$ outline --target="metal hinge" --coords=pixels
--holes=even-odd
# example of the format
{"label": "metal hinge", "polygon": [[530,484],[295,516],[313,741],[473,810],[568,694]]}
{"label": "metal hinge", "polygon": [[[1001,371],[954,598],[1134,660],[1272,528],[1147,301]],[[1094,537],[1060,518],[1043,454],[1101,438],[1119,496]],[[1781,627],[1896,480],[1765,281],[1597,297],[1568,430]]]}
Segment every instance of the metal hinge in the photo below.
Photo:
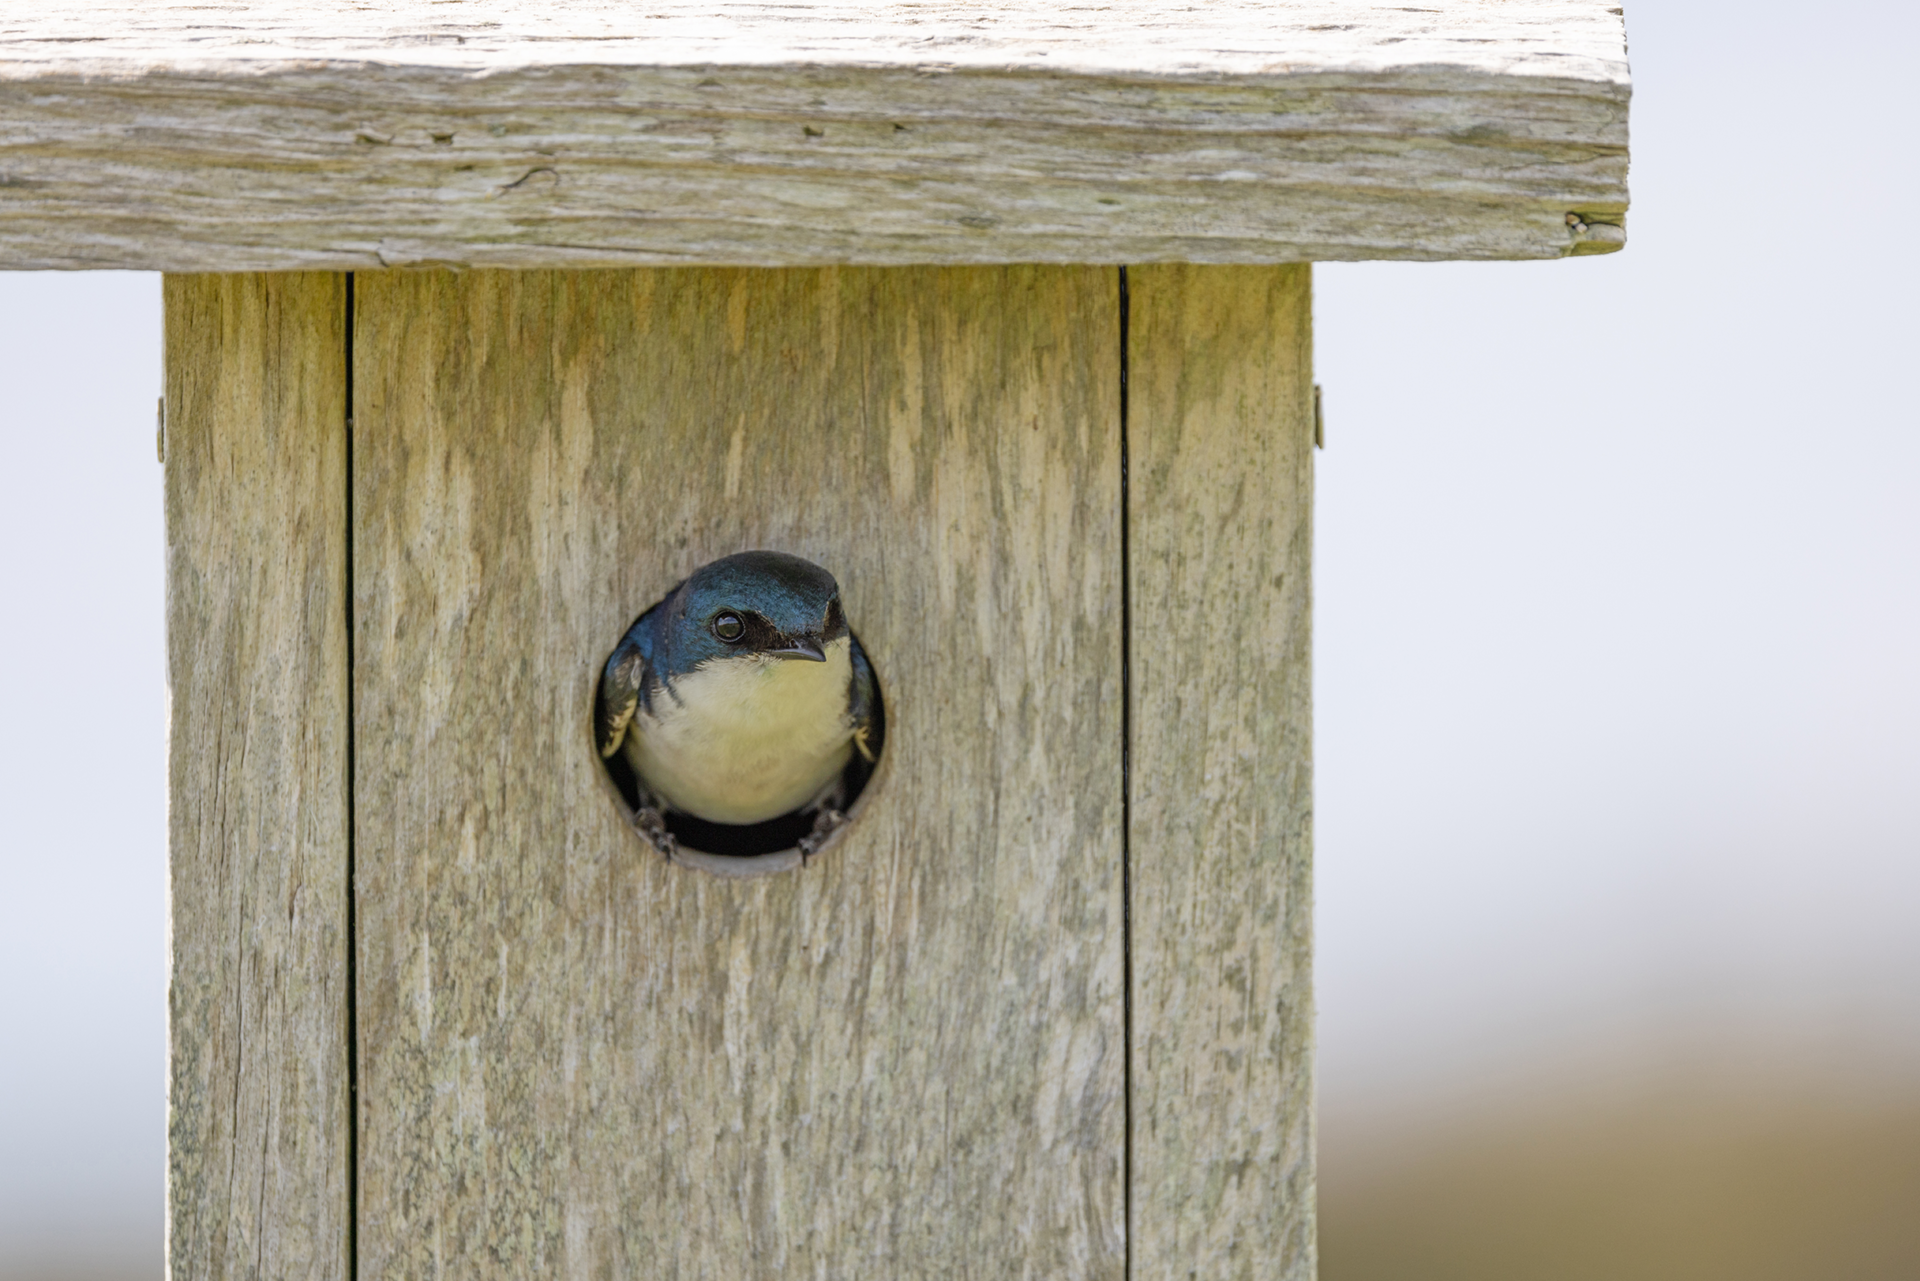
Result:
{"label": "metal hinge", "polygon": [[1324,450],[1325,444],[1323,400],[1321,386],[1316,383],[1313,387],[1313,439],[1315,448]]}
{"label": "metal hinge", "polygon": [[157,461],[163,465],[166,461],[166,408],[164,396],[160,396],[157,403],[156,446]]}

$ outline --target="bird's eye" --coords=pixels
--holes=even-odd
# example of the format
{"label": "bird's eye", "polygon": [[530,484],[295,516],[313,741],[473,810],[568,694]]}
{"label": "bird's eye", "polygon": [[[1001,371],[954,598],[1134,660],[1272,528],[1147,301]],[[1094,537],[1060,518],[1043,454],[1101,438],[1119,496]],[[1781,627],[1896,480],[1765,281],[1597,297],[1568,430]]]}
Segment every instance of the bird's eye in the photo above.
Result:
{"label": "bird's eye", "polygon": [[723,641],[731,643],[740,640],[745,632],[744,622],[738,615],[729,612],[717,615],[710,626],[714,635]]}

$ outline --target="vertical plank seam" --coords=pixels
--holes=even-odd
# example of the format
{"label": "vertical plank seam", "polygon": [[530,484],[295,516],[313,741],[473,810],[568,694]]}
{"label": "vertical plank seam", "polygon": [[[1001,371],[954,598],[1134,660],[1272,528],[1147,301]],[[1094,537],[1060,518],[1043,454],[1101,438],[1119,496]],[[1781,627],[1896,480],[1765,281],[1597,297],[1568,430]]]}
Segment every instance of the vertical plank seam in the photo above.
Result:
{"label": "vertical plank seam", "polygon": [[355,836],[357,801],[355,781],[355,736],[357,727],[354,698],[356,675],[354,597],[354,388],[355,274],[344,273],[344,323],[343,327],[345,464],[344,483],[345,650],[347,674],[345,731],[346,815],[346,961],[345,980],[347,1104],[346,1163],[346,1281],[357,1281],[359,1065],[357,1002],[357,946]]}
{"label": "vertical plank seam", "polygon": [[1133,1270],[1133,1051],[1134,1047],[1131,894],[1131,721],[1132,717],[1130,500],[1129,477],[1129,385],[1130,297],[1127,267],[1118,266],[1119,374],[1119,540],[1122,565],[1120,578],[1121,666],[1121,741],[1122,803],[1120,845],[1121,860],[1123,1000],[1123,1279],[1131,1281]]}

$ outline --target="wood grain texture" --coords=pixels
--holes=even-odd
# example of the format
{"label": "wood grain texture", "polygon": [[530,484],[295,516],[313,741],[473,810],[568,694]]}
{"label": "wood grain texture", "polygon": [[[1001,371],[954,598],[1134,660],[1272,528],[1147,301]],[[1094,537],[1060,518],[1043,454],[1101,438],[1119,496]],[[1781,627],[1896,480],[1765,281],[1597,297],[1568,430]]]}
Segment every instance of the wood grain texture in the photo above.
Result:
{"label": "wood grain texture", "polygon": [[[1120,1278],[1124,1252],[1117,291],[1111,269],[1031,268],[371,274],[358,277],[355,474],[357,843],[362,1080],[360,1277]],[[755,545],[792,550],[832,568],[888,698],[888,746],[864,812],[831,850],[799,872],[740,882],[666,864],[622,825],[589,739],[597,667],[633,617],[701,562]]]}
{"label": "wood grain texture", "polygon": [[1435,0],[1419,8],[1342,0],[1242,0],[1173,10],[1141,0],[1095,5],[658,3],[641,10],[613,0],[148,5],[92,0],[0,17],[0,266],[251,270],[451,264],[528,267],[709,263],[1269,262],[1364,258],[1548,258],[1616,249],[1624,243],[1629,85],[1622,17],[1607,0]]}
{"label": "wood grain texture", "polygon": [[167,591],[170,707],[169,806],[171,945],[169,1092],[169,1266],[174,1278],[342,1278],[349,1236],[347,1017],[348,752],[343,283],[338,275],[170,277],[165,281]]}
{"label": "wood grain texture", "polygon": [[1131,646],[1132,1277],[1309,1280],[1315,1275],[1311,956],[1311,750],[1310,623],[1312,400],[1309,268],[1155,267],[1130,270],[1129,411]]}
{"label": "wood grain texture", "polygon": [[71,0],[0,17],[0,46],[19,62],[111,73],[132,58],[202,69],[270,70],[293,60],[357,61],[441,67],[483,73],[519,66],[906,66],[933,70],[1022,68],[1149,75],[1257,75],[1282,65],[1356,71],[1443,64],[1535,77],[1625,78],[1619,6],[1580,0],[1432,0],[1419,8],[1355,0],[1227,0],[1179,9],[1137,0],[1055,4],[921,0],[906,4],[843,0],[794,6],[760,0],[658,0],[642,8],[617,0],[366,0],[347,8],[311,0]]}

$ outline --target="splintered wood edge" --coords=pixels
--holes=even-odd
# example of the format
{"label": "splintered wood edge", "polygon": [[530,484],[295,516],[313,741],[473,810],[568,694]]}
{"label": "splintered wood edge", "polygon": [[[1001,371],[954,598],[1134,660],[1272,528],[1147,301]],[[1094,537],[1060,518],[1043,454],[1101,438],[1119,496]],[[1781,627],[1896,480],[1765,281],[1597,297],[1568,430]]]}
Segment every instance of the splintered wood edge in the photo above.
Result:
{"label": "splintered wood edge", "polygon": [[86,2],[0,24],[0,268],[122,268],[197,271],[320,269],[1177,261],[1251,263],[1352,259],[1528,259],[1610,252],[1625,244],[1629,83],[1621,11],[1601,0],[1436,1],[1426,9],[1236,0],[1171,15],[1135,0],[1099,7],[970,9],[947,0],[900,6],[663,3],[638,16],[613,1],[390,3],[343,14],[312,3],[199,7]]}

